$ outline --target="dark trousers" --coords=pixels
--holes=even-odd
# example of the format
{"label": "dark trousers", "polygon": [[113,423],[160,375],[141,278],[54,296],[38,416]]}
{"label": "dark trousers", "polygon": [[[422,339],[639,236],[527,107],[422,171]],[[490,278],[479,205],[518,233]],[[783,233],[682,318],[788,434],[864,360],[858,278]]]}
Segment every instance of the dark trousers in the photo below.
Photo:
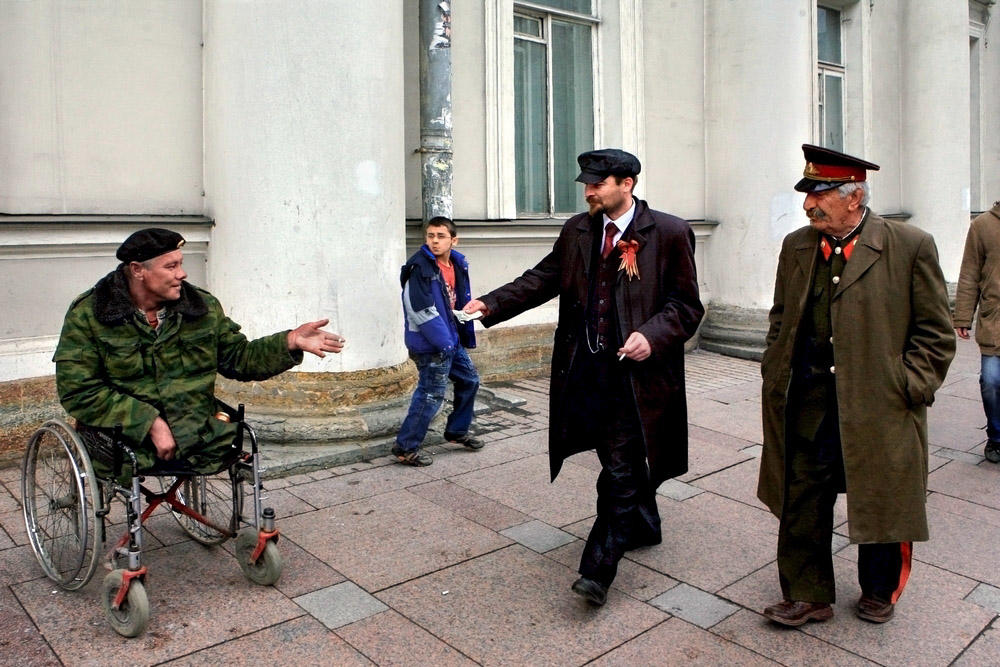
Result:
{"label": "dark trousers", "polygon": [[574,386],[579,388],[581,409],[571,437],[592,441],[602,465],[597,484],[597,516],[586,543],[579,569],[580,574],[609,587],[617,574],[618,563],[626,551],[661,541],[660,520],[649,475],[640,423],[625,369],[612,353],[603,352],[596,355],[589,355],[577,365],[573,374]]}
{"label": "dark trousers", "polygon": [[[838,494],[845,491],[844,466],[835,414],[833,419],[824,420],[814,440],[809,440],[797,435],[790,429],[786,450],[787,454],[785,502],[780,523],[777,558],[782,593],[786,599],[813,602],[835,603],[834,571],[831,544],[833,529],[833,510]],[[858,569],[859,581],[862,593],[881,600],[895,602],[901,593],[909,573],[911,543],[898,543],[859,544]]]}

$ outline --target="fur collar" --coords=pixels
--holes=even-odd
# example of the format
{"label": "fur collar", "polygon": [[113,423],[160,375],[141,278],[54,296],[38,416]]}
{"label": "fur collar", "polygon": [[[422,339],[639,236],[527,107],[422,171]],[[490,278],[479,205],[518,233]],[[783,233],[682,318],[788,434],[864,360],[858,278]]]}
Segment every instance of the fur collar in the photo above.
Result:
{"label": "fur collar", "polygon": [[[100,280],[93,289],[95,318],[104,325],[114,325],[121,324],[128,320],[136,310],[129,293],[124,265],[120,265],[117,269]],[[196,288],[184,280],[180,298],[165,305],[169,313],[178,313],[186,320],[193,320],[208,314],[208,307]]]}

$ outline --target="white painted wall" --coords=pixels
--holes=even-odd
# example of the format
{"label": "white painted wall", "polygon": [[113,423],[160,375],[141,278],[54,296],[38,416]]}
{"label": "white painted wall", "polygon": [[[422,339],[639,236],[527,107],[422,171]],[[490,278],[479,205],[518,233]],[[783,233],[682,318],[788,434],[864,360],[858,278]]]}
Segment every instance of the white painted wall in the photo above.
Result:
{"label": "white painted wall", "polygon": [[102,0],[86,2],[7,2],[0,3],[0,213],[200,214],[202,210],[201,53],[201,0],[130,3]]}
{"label": "white painted wall", "polygon": [[708,277],[714,301],[749,308],[769,308],[772,302],[774,273],[781,241],[788,232],[807,223],[801,208],[803,197],[792,189],[804,170],[801,143],[812,143],[812,3],[806,0],[772,0],[764,12],[756,0],[734,0],[724,3],[706,2],[705,94],[706,98],[706,217],[719,222],[710,242]]}
{"label": "white painted wall", "polygon": [[356,3],[337,0],[291,0],[279,3],[208,3],[205,14],[205,151],[208,212],[217,222],[212,238],[209,283],[236,320],[254,337],[313,319],[331,317],[330,328],[345,335],[349,344],[343,354],[307,360],[299,370],[343,371],[376,368],[400,363],[405,359],[398,277],[404,258],[403,85],[403,0],[382,0],[378,11],[360,10]]}
{"label": "white painted wall", "polygon": [[704,5],[703,0],[682,0],[675,2],[647,0],[643,3],[643,28],[646,153],[641,157],[643,164],[643,195],[653,207],[687,219],[704,218],[706,198],[705,97],[704,56],[705,52]]}
{"label": "white painted wall", "polygon": [[969,143],[969,16],[967,3],[950,0],[921,0],[921,2],[907,2],[900,13],[901,69],[902,92],[901,165],[903,207],[913,213],[911,223],[933,234],[939,250],[941,264],[947,281],[957,281],[969,215],[970,152]]}

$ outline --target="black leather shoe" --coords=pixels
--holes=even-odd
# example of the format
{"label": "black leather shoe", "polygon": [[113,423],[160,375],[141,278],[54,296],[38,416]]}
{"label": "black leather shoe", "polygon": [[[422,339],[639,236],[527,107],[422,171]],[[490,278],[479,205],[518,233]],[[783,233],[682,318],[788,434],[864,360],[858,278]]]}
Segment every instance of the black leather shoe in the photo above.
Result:
{"label": "black leather shoe", "polygon": [[993,463],[1000,463],[1000,442],[988,441],[987,442],[984,449],[984,455],[987,460]]}
{"label": "black leather shoe", "polygon": [[824,621],[833,617],[833,608],[827,603],[818,603],[799,601],[785,600],[780,603],[768,607],[762,612],[765,617],[779,624],[795,627],[800,626],[811,620],[816,621]]}
{"label": "black leather shoe", "polygon": [[587,599],[592,604],[598,606],[603,606],[607,598],[607,588],[596,581],[583,577],[581,577],[572,584],[572,590],[579,595]]}
{"label": "black leather shoe", "polygon": [[879,600],[873,597],[863,594],[859,600],[856,612],[859,618],[876,623],[884,623],[890,620],[894,614],[894,604],[890,602]]}

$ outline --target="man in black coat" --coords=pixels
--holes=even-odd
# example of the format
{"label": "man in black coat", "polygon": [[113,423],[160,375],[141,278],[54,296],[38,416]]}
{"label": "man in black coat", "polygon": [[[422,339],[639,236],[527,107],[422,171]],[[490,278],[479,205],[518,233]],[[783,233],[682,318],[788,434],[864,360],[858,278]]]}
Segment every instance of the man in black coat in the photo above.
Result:
{"label": "man in black coat", "polygon": [[560,301],[551,368],[549,445],[551,476],[553,481],[567,456],[595,448],[603,466],[598,480],[597,518],[589,535],[573,590],[594,604],[603,605],[625,551],[661,542],[660,522],[654,492],[663,481],[687,471],[687,420],[683,359],[685,342],[694,334],[703,315],[696,278],[693,231],[684,220],[652,209],[632,195],[641,166],[637,157],[615,148],[587,152],[578,157],[589,210],[567,220],[551,252],[524,275],[464,306],[467,313],[482,312],[485,327],[500,323],[559,295]]}

